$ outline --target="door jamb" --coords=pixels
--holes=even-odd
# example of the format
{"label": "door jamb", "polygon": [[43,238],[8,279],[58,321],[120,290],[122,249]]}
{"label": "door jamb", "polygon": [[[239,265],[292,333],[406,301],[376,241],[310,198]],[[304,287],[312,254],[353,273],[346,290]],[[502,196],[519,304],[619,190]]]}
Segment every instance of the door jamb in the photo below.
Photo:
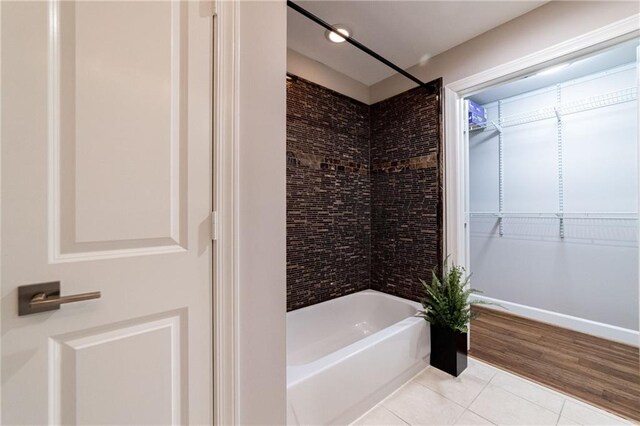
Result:
{"label": "door jamb", "polygon": [[469,240],[466,213],[467,184],[465,175],[467,166],[463,127],[465,118],[461,112],[463,97],[489,87],[534,73],[544,68],[582,56],[639,36],[640,32],[640,13],[534,53],[451,83],[445,86],[445,246],[445,253],[450,254],[453,262],[463,266],[469,271]]}
{"label": "door jamb", "polygon": [[213,34],[214,39],[213,70],[213,210],[217,212],[216,229],[211,231],[215,234],[212,283],[213,301],[212,325],[213,329],[213,425],[232,425],[238,423],[238,353],[238,308],[238,222],[239,120],[238,114],[239,96],[239,47],[238,20],[239,14],[237,1],[214,0],[214,13]]}

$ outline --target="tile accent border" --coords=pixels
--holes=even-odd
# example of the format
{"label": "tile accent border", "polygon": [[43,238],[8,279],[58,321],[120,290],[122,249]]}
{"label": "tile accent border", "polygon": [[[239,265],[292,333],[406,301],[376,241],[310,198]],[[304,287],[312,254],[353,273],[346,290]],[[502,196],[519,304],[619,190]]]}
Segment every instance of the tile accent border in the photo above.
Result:
{"label": "tile accent border", "polygon": [[419,156],[401,160],[391,161],[373,164],[371,170],[373,172],[384,172],[388,173],[399,172],[407,170],[415,170],[433,168],[437,167],[438,163],[436,154],[434,153],[427,155]]}
{"label": "tile accent border", "polygon": [[369,173],[369,169],[368,165],[364,164],[332,157],[306,153],[292,150],[287,150],[287,166],[302,166],[317,170],[321,170],[342,171],[356,173],[363,175],[367,175]]}

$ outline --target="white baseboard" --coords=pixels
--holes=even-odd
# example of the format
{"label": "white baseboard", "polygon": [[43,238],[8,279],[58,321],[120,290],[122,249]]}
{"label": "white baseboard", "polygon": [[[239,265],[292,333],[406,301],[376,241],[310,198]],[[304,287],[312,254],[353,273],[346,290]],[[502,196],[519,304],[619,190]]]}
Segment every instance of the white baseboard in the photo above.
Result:
{"label": "white baseboard", "polygon": [[511,313],[576,331],[634,346],[639,346],[640,338],[640,332],[633,330],[581,318],[528,306],[479,295],[472,295],[471,299],[500,304],[502,306],[486,306],[489,308],[503,311]]}

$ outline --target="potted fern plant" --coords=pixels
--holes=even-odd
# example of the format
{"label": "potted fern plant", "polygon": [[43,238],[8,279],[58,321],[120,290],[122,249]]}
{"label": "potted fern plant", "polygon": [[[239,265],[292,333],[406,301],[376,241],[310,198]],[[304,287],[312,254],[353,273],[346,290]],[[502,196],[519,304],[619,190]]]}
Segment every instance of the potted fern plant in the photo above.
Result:
{"label": "potted fern plant", "polygon": [[465,269],[457,265],[448,266],[448,257],[444,263],[440,277],[433,270],[431,284],[420,279],[425,289],[425,297],[422,303],[424,310],[417,314],[430,323],[431,341],[431,365],[456,377],[467,368],[467,342],[468,324],[474,316],[470,308],[469,295],[480,292],[468,287],[470,276],[465,276]]}

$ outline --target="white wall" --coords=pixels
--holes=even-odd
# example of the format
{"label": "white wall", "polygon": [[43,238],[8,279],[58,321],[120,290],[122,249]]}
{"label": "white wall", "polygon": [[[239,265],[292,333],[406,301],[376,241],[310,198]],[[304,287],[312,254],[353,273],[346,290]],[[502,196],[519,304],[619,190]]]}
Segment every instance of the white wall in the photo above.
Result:
{"label": "white wall", "polygon": [[[472,285],[489,297],[633,330],[638,330],[638,257],[637,220],[565,219],[565,239],[559,238],[559,219],[504,218],[504,235],[500,238],[496,218],[471,218],[471,259]],[[637,102],[626,103],[564,116],[562,129],[563,151],[564,212],[636,212],[638,203]],[[552,119],[506,128],[503,134],[504,158],[504,212],[557,212],[559,208],[557,137],[556,119]],[[498,211],[498,132],[485,130],[471,132],[469,156],[470,212]],[[636,68],[627,66],[595,79],[590,77],[563,84],[561,91],[562,103],[569,102],[636,86]],[[503,115],[507,116],[555,105],[556,90],[543,90],[503,100]],[[497,119],[497,103],[491,103],[487,109],[490,119]]]}
{"label": "white wall", "polygon": [[[289,48],[287,54],[287,71],[295,75],[350,97],[366,104],[370,104],[370,91],[368,86],[319,62]],[[316,24],[309,21],[309,25],[316,25]]]}
{"label": "white wall", "polygon": [[[635,1],[552,1],[532,11],[436,56],[425,62],[409,68],[408,71],[424,81],[429,81],[443,76],[444,85],[522,57],[636,14],[640,13],[640,3]],[[397,74],[371,86],[371,103],[375,103],[394,95],[415,87],[415,83]]]}
{"label": "white wall", "polygon": [[284,1],[241,1],[239,8],[240,70],[239,121],[239,284],[239,424],[281,425],[286,423],[286,190],[285,182],[286,161],[286,88],[286,5]]}

